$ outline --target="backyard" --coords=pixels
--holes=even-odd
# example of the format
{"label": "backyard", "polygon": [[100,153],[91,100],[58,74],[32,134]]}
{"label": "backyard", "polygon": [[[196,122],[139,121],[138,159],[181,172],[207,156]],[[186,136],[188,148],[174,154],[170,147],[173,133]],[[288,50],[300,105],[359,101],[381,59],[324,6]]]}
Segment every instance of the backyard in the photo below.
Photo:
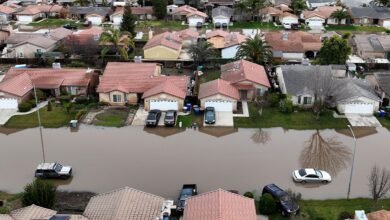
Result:
{"label": "backyard", "polygon": [[346,128],[348,123],[347,119],[341,118],[333,118],[333,111],[327,111],[323,113],[317,121],[312,111],[302,111],[290,113],[283,113],[277,108],[262,108],[262,113],[260,116],[255,104],[250,104],[248,105],[250,117],[246,118],[234,118],[234,123],[235,127],[244,128],[261,128],[282,127],[286,129],[311,129]]}

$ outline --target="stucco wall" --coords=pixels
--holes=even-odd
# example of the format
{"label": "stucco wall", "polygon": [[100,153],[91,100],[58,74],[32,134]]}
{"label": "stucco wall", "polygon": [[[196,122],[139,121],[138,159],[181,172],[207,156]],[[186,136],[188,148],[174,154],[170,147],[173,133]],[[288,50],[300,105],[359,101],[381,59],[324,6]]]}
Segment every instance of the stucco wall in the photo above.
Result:
{"label": "stucco wall", "polygon": [[27,93],[23,96],[19,97],[21,96],[16,96],[8,93],[2,92],[0,91],[3,94],[0,96],[0,100],[1,98],[5,98],[16,99],[18,103],[18,104],[24,101],[26,101],[32,98],[33,97],[32,93],[33,95],[32,89],[31,91]]}
{"label": "stucco wall", "polygon": [[200,104],[201,108],[205,109],[205,103],[206,101],[215,100],[222,100],[229,101],[233,102],[233,111],[236,111],[237,109],[237,100],[235,100],[229,97],[228,97],[220,94],[216,94],[218,95],[211,96],[201,99],[200,100]]}
{"label": "stucco wall", "polygon": [[20,23],[26,24],[32,22],[38,18],[39,16],[39,14],[35,14],[37,15],[17,15],[17,19],[19,22]]}
{"label": "stucco wall", "polygon": [[183,108],[184,104],[184,99],[179,98],[174,96],[169,95],[169,94],[162,93],[157,95],[149,97],[148,97],[144,99],[144,109],[148,111],[150,110],[150,100],[162,100],[160,101],[169,100],[174,100],[178,102],[178,109],[180,112]]}
{"label": "stucco wall", "polygon": [[235,57],[238,50],[239,45],[234,45],[236,46],[232,46],[227,48],[222,49],[222,53],[221,55],[223,59],[230,59]]}
{"label": "stucco wall", "polygon": [[179,50],[175,50],[162,46],[158,46],[144,50],[144,57],[147,59],[161,59],[166,60],[171,59],[173,60],[178,59],[180,52],[180,48]]}
{"label": "stucco wall", "polygon": [[297,60],[299,61],[304,58],[304,53],[295,53],[287,52],[283,52],[283,56],[282,58],[286,60]]}
{"label": "stucco wall", "polygon": [[[247,100],[253,100],[255,98],[256,94],[256,89],[262,89],[261,94],[265,94],[263,93],[268,90],[268,88],[259,84],[254,83],[249,81],[241,81],[243,82],[236,83],[235,86],[244,86],[251,85],[255,88],[247,90],[246,89],[247,93]],[[244,89],[238,89],[241,90],[246,90]]]}
{"label": "stucco wall", "polygon": [[[126,103],[131,104],[137,104],[138,100],[138,97],[136,93],[130,93],[126,94],[122,92],[118,91],[113,91],[109,93],[99,93],[99,101],[108,103],[112,105],[125,105]],[[121,103],[115,102],[113,102],[113,95],[122,95],[122,101]]]}
{"label": "stucco wall", "polygon": [[40,49],[42,54],[43,53],[45,52],[52,51],[55,47],[56,46],[55,44],[52,46],[48,48],[44,49],[31,44],[25,43],[15,48],[18,57],[22,57],[20,55],[20,53],[23,53],[23,57],[26,58],[35,58],[35,54],[37,51],[37,49]]}

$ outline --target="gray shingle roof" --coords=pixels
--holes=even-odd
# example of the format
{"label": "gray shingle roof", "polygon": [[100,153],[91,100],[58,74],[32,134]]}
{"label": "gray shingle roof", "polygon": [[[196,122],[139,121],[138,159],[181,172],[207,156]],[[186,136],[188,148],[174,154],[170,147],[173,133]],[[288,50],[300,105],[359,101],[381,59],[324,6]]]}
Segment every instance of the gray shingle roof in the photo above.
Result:
{"label": "gray shingle roof", "polygon": [[375,93],[375,92],[371,86],[368,82],[360,79],[336,79],[332,87],[332,91],[331,95],[332,95],[335,102],[341,102],[346,101],[349,99],[357,97],[365,97],[376,101],[380,101],[380,99]]}
{"label": "gray shingle roof", "polygon": [[364,18],[383,19],[390,18],[390,8],[373,6],[371,7],[353,7],[350,9],[351,15],[354,18]]}
{"label": "gray shingle roof", "polygon": [[377,79],[379,85],[382,90],[388,95],[390,95],[390,73],[386,73],[382,72],[384,73],[376,73],[374,74],[376,79]]}
{"label": "gray shingle roof", "polygon": [[322,3],[326,4],[327,3],[332,3],[336,1],[334,0],[308,0],[309,3]]}
{"label": "gray shingle roof", "polygon": [[102,15],[100,16],[105,16],[112,13],[112,9],[109,7],[70,7],[69,12],[70,10],[70,14],[77,15],[97,14]]}
{"label": "gray shingle roof", "polygon": [[226,6],[218,6],[220,7],[213,8],[212,11],[212,17],[221,16],[223,16],[229,18],[233,15],[233,9]]}

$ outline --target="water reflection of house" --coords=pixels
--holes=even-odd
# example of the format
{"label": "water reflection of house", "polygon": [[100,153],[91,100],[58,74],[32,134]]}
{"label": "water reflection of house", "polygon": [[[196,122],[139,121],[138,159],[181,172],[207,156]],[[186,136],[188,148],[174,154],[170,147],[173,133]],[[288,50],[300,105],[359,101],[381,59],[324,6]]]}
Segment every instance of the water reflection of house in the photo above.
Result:
{"label": "water reflection of house", "polygon": [[238,128],[230,127],[199,127],[199,129],[198,130],[203,133],[219,138],[220,137],[226,136],[234,133],[238,132]]}
{"label": "water reflection of house", "polygon": [[148,133],[154,134],[158,136],[165,137],[171,136],[185,131],[185,129],[183,128],[178,128],[174,127],[170,128],[163,127],[149,128],[145,127],[144,130],[145,131]]}
{"label": "water reflection of house", "polygon": [[[378,132],[376,129],[376,127],[353,127],[353,130],[356,138],[361,138],[376,134]],[[335,131],[338,133],[351,137],[353,137],[352,133],[351,133],[350,129],[336,129]]]}
{"label": "water reflection of house", "polygon": [[9,135],[20,131],[23,129],[13,128],[0,127],[0,133],[2,134]]}

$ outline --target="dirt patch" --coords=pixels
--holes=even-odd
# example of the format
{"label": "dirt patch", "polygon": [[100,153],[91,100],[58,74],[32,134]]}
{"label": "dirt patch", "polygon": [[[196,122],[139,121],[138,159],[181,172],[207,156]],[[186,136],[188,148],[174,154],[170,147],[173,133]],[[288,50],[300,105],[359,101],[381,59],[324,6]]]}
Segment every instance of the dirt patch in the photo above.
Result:
{"label": "dirt patch", "polygon": [[53,209],[58,211],[59,213],[76,214],[82,214],[86,207],[91,197],[95,196],[97,194],[90,192],[74,192],[58,191],[56,194],[56,202],[53,208]]}

